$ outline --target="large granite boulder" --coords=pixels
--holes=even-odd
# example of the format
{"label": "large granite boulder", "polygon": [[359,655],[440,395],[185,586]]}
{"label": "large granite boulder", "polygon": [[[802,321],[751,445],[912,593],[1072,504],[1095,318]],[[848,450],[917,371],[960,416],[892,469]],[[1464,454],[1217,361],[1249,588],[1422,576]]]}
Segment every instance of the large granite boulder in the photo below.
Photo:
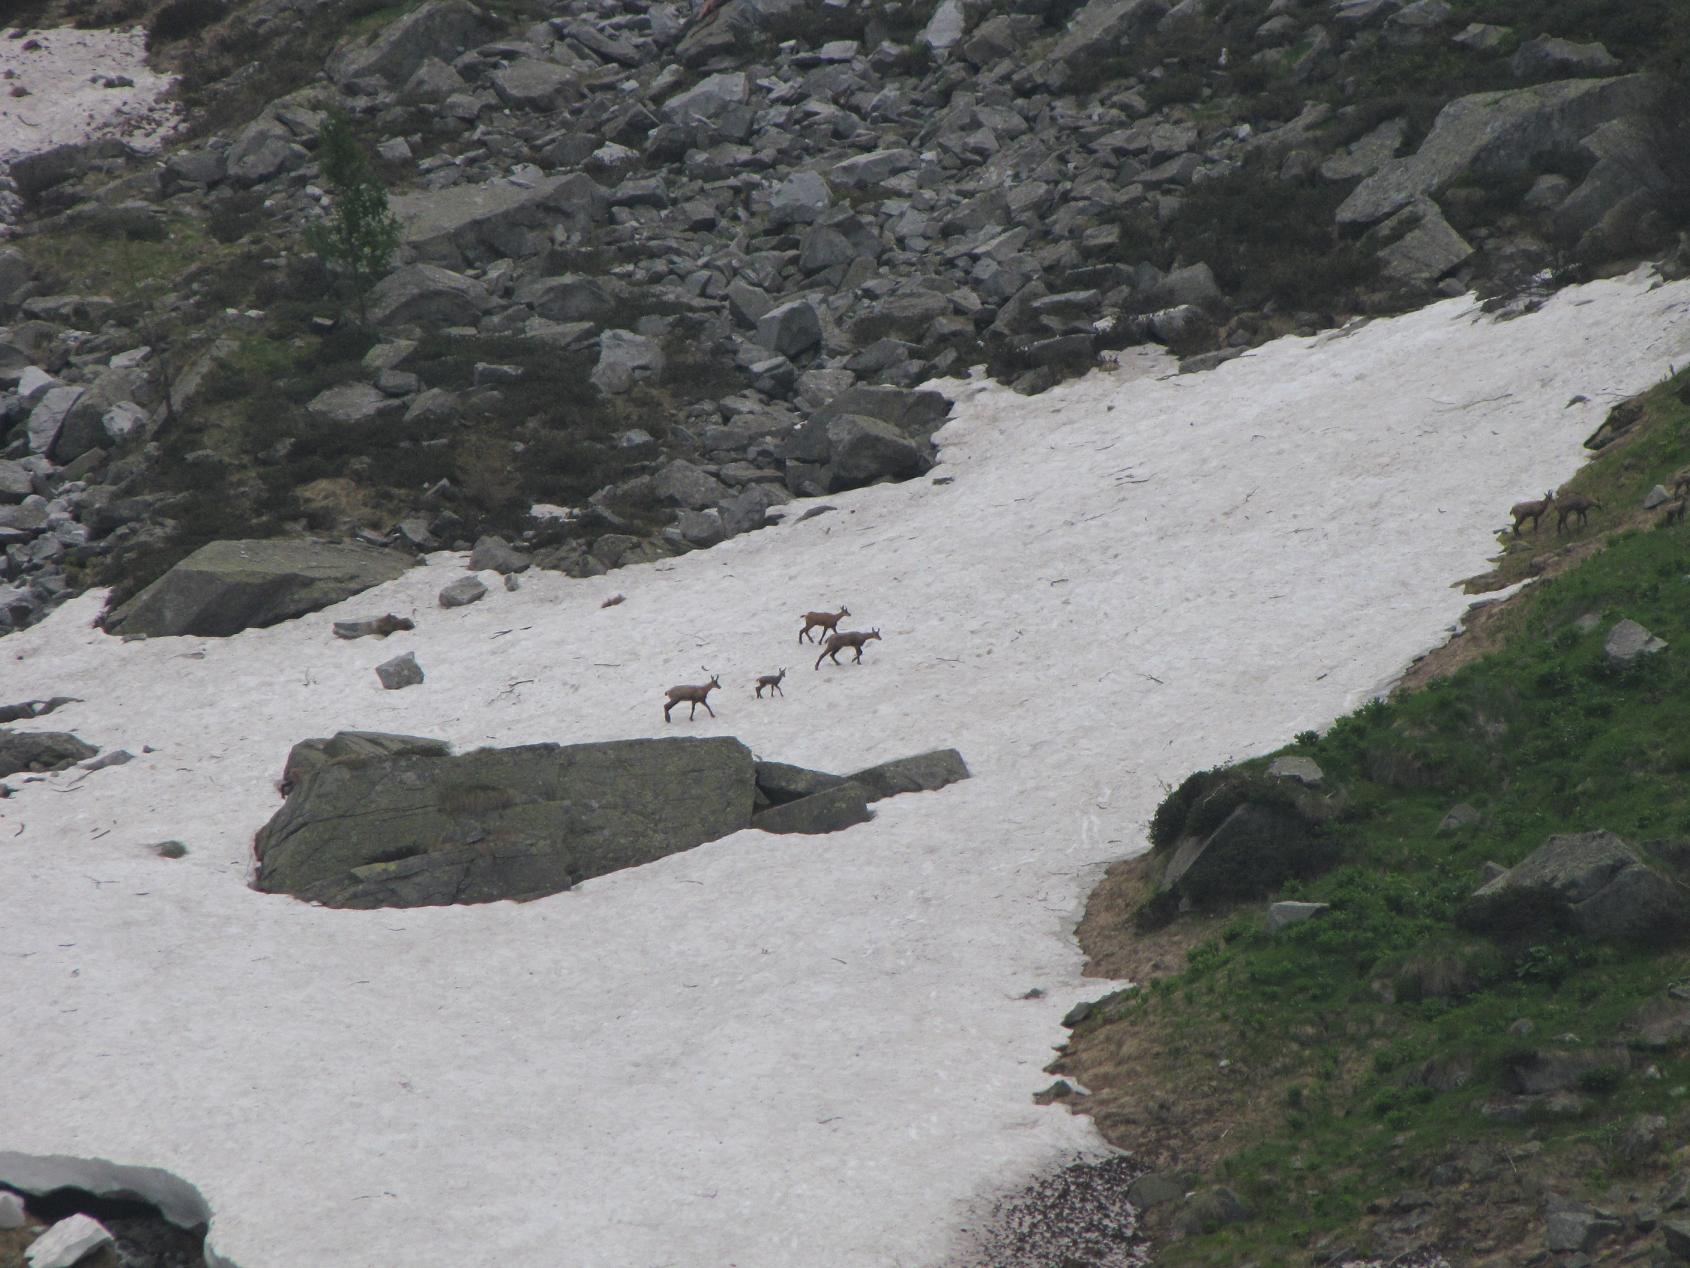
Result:
{"label": "large granite boulder", "polygon": [[1677,942],[1690,930],[1690,889],[1613,832],[1597,831],[1551,837],[1529,856],[1476,891],[1461,912],[1462,922],[1471,928],[1499,934],[1533,934],[1544,929],[1568,929],[1598,941],[1650,944]]}
{"label": "large granite boulder", "polygon": [[1090,0],[1069,22],[1067,30],[1048,55],[1044,69],[1045,80],[1060,88],[1075,70],[1100,57],[1118,56],[1124,44],[1147,30],[1167,13],[1170,6],[1163,0]]}
{"label": "large granite boulder", "polygon": [[398,87],[432,57],[448,63],[482,41],[489,29],[481,12],[463,0],[433,0],[380,29],[368,39],[336,51],[327,62],[326,71],[338,85],[356,79],[376,77]]}
{"label": "large granite boulder", "polygon": [[836,831],[870,820],[874,814],[868,807],[869,795],[864,787],[851,781],[843,781],[830,788],[793,800],[780,803],[755,815],[750,826],[769,833],[814,835]]}
{"label": "large granite boulder", "polygon": [[382,326],[414,323],[439,326],[475,324],[491,301],[485,286],[477,280],[437,266],[424,263],[405,266],[393,271],[372,289],[368,303],[368,316],[373,325]]}
{"label": "large granite boulder", "polygon": [[373,586],[398,578],[411,563],[398,553],[362,546],[279,539],[218,541],[200,548],[120,607],[106,620],[107,631],[128,636],[156,637],[177,635],[228,636],[247,628],[267,626],[329,606]]}
{"label": "large granite boulder", "polygon": [[867,789],[870,801],[910,792],[931,791],[970,777],[970,772],[960,753],[954,749],[944,749],[893,760],[850,774],[846,779]]}
{"label": "large granite boulder", "polygon": [[1535,172],[1543,154],[1576,152],[1583,139],[1605,123],[1646,109],[1658,95],[1658,85],[1646,75],[1634,75],[1609,79],[1581,79],[1548,83],[1522,89],[1474,94],[1453,101],[1440,112],[1429,135],[1415,154],[1386,162],[1375,174],[1364,180],[1336,210],[1339,224],[1371,224],[1389,217],[1424,196],[1434,196],[1460,180],[1517,177]]}
{"label": "large granite boulder", "polygon": [[579,229],[607,219],[609,206],[607,192],[587,175],[580,172],[519,182],[508,178],[393,196],[389,205],[402,226],[402,242],[413,250],[418,260],[454,267],[529,254],[543,245],[546,234],[560,219]]}
{"label": "large granite boulder", "polygon": [[874,418],[848,414],[833,418],[825,428],[833,465],[833,489],[856,487],[882,479],[904,479],[921,473],[927,465],[921,449],[893,425]]}
{"label": "large granite boulder", "polygon": [[326,766],[339,762],[402,755],[448,756],[451,746],[443,740],[393,733],[354,731],[342,731],[331,737],[308,739],[294,745],[286,762],[280,788],[285,797],[307,776]]}
{"label": "large granite boulder", "polygon": [[0,777],[26,771],[56,771],[96,755],[99,750],[72,734],[64,732],[27,732],[0,730]]}
{"label": "large granite boulder", "polygon": [[565,890],[585,879],[653,861],[750,826],[754,800],[754,762],[749,750],[735,738],[629,739],[567,746],[540,744],[451,755],[404,752],[331,761],[309,769],[256,839],[257,888],[341,907],[413,906],[529,899]]}

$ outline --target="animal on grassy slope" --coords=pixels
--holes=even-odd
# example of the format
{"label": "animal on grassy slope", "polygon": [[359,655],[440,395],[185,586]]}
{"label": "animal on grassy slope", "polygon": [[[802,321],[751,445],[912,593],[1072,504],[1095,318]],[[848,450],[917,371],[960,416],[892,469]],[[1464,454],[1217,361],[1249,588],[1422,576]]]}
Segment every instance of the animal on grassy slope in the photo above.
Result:
{"label": "animal on grassy slope", "polygon": [[800,636],[800,641],[808,641],[812,628],[820,628],[827,636],[836,632],[838,622],[843,616],[850,615],[849,609],[843,605],[837,613],[821,612],[806,612],[803,617],[804,624]]}
{"label": "animal on grassy slope", "polygon": [[781,688],[781,682],[784,678],[786,670],[783,666],[777,674],[759,676],[756,681],[756,696],[760,699],[765,688],[769,688],[772,696],[777,693],[784,696],[784,692]]}
{"label": "animal on grassy slope", "polygon": [[1570,518],[1577,515],[1581,527],[1587,525],[1588,512],[1592,509],[1603,510],[1602,504],[1597,500],[1579,495],[1574,495],[1561,501],[1558,505],[1557,533],[1562,532]]}
{"label": "animal on grassy slope", "polygon": [[1684,522],[1687,503],[1682,497],[1665,504],[1662,509],[1664,513],[1661,522],[1664,526]]}
{"label": "animal on grassy slope", "polygon": [[828,637],[818,658],[815,667],[818,671],[822,660],[830,656],[837,666],[839,652],[848,648],[854,649],[856,653],[854,663],[860,663],[862,659],[863,647],[867,641],[878,640],[882,637],[877,627],[868,632],[854,631],[833,634]]}
{"label": "animal on grassy slope", "polygon": [[678,685],[667,690],[664,711],[665,722],[669,722],[671,710],[680,703],[690,703],[689,720],[695,717],[696,709],[700,704],[704,705],[711,717],[715,717],[713,710],[708,704],[707,697],[711,690],[720,688],[719,676],[713,675],[708,683],[700,685]]}
{"label": "animal on grassy slope", "polygon": [[1537,531],[1539,518],[1546,513],[1554,501],[1554,491],[1547,491],[1543,499],[1518,503],[1510,507],[1510,513],[1513,518],[1513,534],[1517,537],[1525,520],[1530,519],[1534,533]]}
{"label": "animal on grassy slope", "polygon": [[1673,493],[1677,495],[1682,494],[1690,485],[1690,466],[1681,469],[1672,476],[1670,481]]}

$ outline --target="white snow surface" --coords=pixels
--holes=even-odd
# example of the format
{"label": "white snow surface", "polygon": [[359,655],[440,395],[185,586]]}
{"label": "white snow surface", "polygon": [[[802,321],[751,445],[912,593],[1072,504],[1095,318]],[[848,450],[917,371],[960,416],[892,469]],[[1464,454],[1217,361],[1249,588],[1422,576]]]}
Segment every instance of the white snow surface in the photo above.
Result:
{"label": "white snow surface", "polygon": [[[448,613],[433,600],[464,564],[450,553],[330,611],[225,640],[180,638],[124,643],[91,628],[101,596],[77,598],[40,626],[0,639],[0,701],[70,694],[84,701],[27,724],[140,755],[128,765],[25,782],[1,806],[0,1083],[12,1089],[1,1147],[166,1169],[199,1187],[214,1211],[210,1245],[241,1268],[417,1265],[915,1265],[944,1263],[986,1199],[1101,1145],[1087,1118],[1032,1103],[1068,1007],[1107,988],[1082,976],[1072,928],[1104,863],[1137,852],[1162,783],[1330,722],[1438,640],[1469,602],[1450,582],[1481,569],[1510,503],[1567,477],[1606,408],[1690,356],[1689,285],[1655,286],[1642,274],[1559,294],[1539,314],[1495,324],[1464,299],[1314,339],[1279,341],[1203,375],[1177,377],[1153,354],[1030,400],[986,383],[959,383],[936,477],[831,497],[835,512],[592,581],[530,573],[521,588]],[[960,748],[973,780],[879,803],[873,823],[813,839],[747,832],[529,904],[364,912],[325,910],[247,889],[252,834],[279,805],[274,786],[291,743],[346,727],[440,736],[460,747],[672,734],[739,736],[761,756],[840,772],[940,746]],[[816,650],[794,646],[802,611],[842,603],[885,635],[858,666],[811,668]],[[700,679],[701,665],[724,676],[714,721],[662,723],[663,689]],[[419,628],[383,642],[334,640],[332,620],[414,612]],[[384,693],[373,665],[415,649],[427,684]],[[785,699],[753,700],[754,676],[789,665]],[[169,862],[146,847],[170,837],[192,852]]]}
{"label": "white snow surface", "polygon": [[[157,150],[180,116],[175,106],[165,100],[174,79],[151,71],[146,64],[145,30],[139,27],[127,30],[82,30],[66,28],[0,33],[0,164],[60,145],[107,137],[121,139],[132,148],[145,153]],[[121,77],[132,80],[130,86],[105,87],[100,80]],[[29,95],[15,98],[10,91],[19,86]]]}

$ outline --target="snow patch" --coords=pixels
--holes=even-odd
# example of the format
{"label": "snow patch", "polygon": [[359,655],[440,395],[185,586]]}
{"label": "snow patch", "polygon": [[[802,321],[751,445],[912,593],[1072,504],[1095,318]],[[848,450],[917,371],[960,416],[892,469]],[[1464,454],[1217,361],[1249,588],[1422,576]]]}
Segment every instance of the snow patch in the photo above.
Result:
{"label": "snow patch", "polygon": [[[128,30],[85,30],[58,28],[0,35],[0,164],[66,144],[109,138],[118,139],[139,152],[155,152],[179,120],[177,106],[164,100],[175,80],[151,71],[146,64],[145,30],[138,27]],[[11,95],[21,87],[27,95]]]}

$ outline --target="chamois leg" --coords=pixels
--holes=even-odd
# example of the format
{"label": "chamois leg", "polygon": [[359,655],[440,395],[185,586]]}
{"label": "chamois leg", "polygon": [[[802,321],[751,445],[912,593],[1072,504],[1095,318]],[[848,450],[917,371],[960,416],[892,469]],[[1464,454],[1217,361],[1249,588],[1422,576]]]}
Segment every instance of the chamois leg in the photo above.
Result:
{"label": "chamois leg", "polygon": [[771,685],[772,693],[778,693],[784,696],[784,692],[778,682]]}
{"label": "chamois leg", "polygon": [[670,713],[676,701],[671,701],[664,706],[664,719],[667,724],[671,720]]}

